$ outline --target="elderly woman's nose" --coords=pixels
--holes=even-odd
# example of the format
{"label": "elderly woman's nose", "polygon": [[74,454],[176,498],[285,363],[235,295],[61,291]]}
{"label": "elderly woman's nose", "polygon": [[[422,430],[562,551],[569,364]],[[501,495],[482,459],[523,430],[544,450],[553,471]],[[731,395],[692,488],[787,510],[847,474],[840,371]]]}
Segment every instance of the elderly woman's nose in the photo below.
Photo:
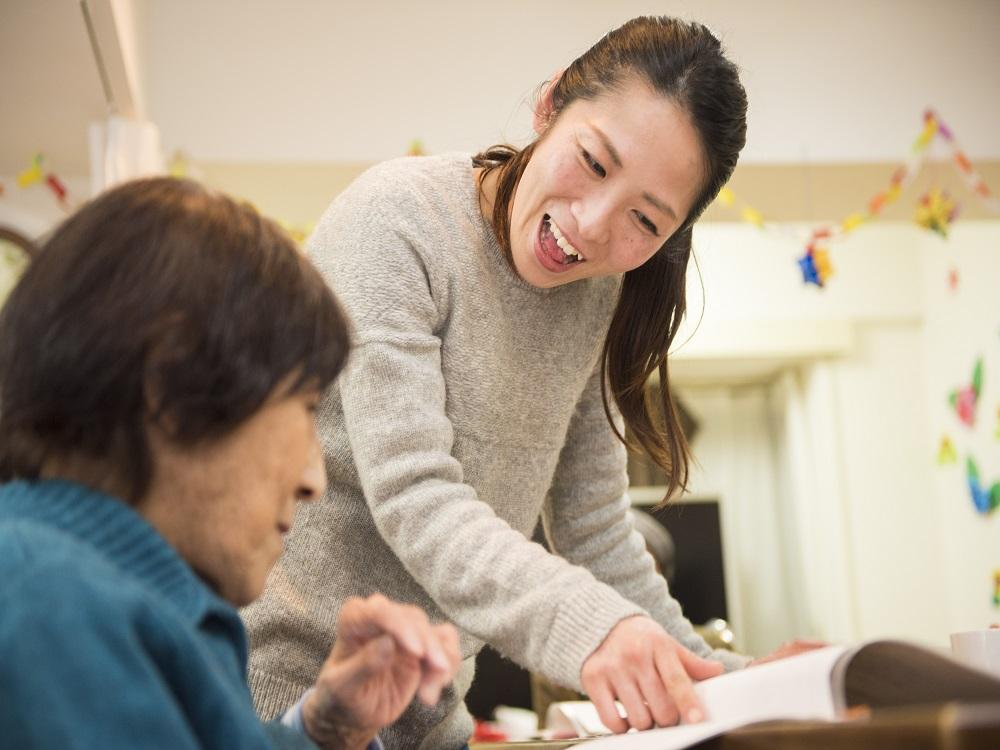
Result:
{"label": "elderly woman's nose", "polygon": [[316,441],[311,451],[310,459],[303,472],[296,495],[296,500],[309,501],[322,497],[326,490],[327,480],[324,459],[319,445]]}

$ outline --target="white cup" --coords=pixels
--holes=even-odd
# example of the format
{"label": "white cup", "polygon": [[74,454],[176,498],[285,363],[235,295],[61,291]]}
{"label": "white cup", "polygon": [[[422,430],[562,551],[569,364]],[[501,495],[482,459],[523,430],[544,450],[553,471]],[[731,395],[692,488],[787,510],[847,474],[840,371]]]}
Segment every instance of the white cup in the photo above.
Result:
{"label": "white cup", "polygon": [[953,633],[950,637],[952,654],[958,660],[970,666],[1000,675],[1000,629],[996,628]]}

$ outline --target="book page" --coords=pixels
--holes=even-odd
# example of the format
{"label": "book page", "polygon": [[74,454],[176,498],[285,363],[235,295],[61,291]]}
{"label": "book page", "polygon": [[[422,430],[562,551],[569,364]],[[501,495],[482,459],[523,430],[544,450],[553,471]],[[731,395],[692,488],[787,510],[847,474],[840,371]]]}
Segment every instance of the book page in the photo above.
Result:
{"label": "book page", "polygon": [[[608,737],[580,744],[588,750],[679,750],[746,724],[773,719],[834,719],[843,707],[864,704],[874,709],[960,701],[968,703],[1000,702],[1000,679],[957,662],[945,654],[916,645],[898,641],[884,640],[864,643],[854,648],[832,646],[727,674],[697,684],[695,688],[709,717],[702,723]],[[988,708],[995,713],[995,704]]]}
{"label": "book page", "polygon": [[748,723],[772,719],[834,719],[835,703],[831,688],[831,676],[834,666],[848,649],[841,646],[830,646],[795,656],[729,673],[696,684],[695,689],[707,713],[707,720],[701,723],[607,737],[579,744],[589,750],[679,750]]}
{"label": "book page", "polygon": [[790,657],[740,670],[698,683],[695,687],[709,719],[734,720],[746,723],[768,719],[833,719],[836,712],[830,677],[834,666],[847,649],[842,646],[828,646]]}

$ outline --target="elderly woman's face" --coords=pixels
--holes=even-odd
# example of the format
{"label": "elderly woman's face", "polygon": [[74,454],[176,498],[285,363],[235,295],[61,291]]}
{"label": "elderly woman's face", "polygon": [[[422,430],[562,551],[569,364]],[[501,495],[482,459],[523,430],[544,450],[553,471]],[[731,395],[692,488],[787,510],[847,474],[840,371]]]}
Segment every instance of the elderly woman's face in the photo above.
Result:
{"label": "elderly woman's face", "polygon": [[[325,471],[315,425],[315,415],[320,393],[308,392],[274,396],[255,414],[226,437],[199,448],[178,448],[157,434],[150,436],[155,467],[151,489],[138,508],[192,567],[223,598],[237,606],[247,605],[262,594],[269,571],[282,553],[284,536],[292,526],[297,500],[319,499],[326,489]],[[282,385],[275,392],[284,393]]]}

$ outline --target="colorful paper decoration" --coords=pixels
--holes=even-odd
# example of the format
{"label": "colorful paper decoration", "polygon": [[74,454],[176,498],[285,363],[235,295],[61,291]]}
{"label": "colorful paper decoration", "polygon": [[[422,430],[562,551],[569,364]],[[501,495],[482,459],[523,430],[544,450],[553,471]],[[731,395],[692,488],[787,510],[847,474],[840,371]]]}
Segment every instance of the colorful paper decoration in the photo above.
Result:
{"label": "colorful paper decoration", "polygon": [[26,169],[19,173],[16,179],[17,185],[22,188],[26,188],[41,181],[44,176],[42,166],[43,157],[41,153],[36,153],[32,159],[31,165]]}
{"label": "colorful paper decoration", "polygon": [[[67,211],[72,209],[69,199],[69,194],[65,185],[58,176],[50,172],[46,173],[42,166],[44,159],[43,154],[39,152],[33,155],[30,166],[20,172],[16,178],[16,183],[20,189],[25,189],[42,182],[46,185],[55,197],[60,206]],[[0,197],[4,192],[4,186],[0,184]]]}
{"label": "colorful paper decoration", "polygon": [[68,193],[65,186],[57,176],[53,174],[48,174],[45,179],[47,185],[54,194],[60,203],[66,203]]}
{"label": "colorful paper decoration", "polygon": [[952,464],[957,463],[958,459],[957,453],[951,440],[947,435],[943,435],[941,439],[937,456],[937,463],[940,465]]}
{"label": "colorful paper decoration", "polygon": [[820,287],[823,285],[819,277],[812,253],[808,251],[797,260],[803,277],[803,283],[808,284],[813,284]]}
{"label": "colorful paper decoration", "polygon": [[915,212],[915,221],[919,226],[938,233],[946,239],[949,226],[956,218],[958,211],[955,203],[947,192],[939,188],[934,188],[922,196]]}
{"label": "colorful paper decoration", "polygon": [[970,493],[976,511],[982,515],[987,515],[993,512],[1000,504],[1000,481],[994,482],[988,490],[982,485],[977,464],[971,456],[967,459],[967,479]]}
{"label": "colorful paper decoration", "polygon": [[829,253],[825,247],[813,243],[808,246],[804,255],[797,260],[801,271],[804,284],[813,284],[822,288],[835,272],[829,258]]}
{"label": "colorful paper decoration", "polygon": [[286,231],[297,245],[302,246],[314,228],[314,224],[296,225],[284,220],[278,220],[278,224]]}
{"label": "colorful paper decoration", "polygon": [[949,271],[948,276],[948,286],[951,292],[957,292],[960,281],[960,275],[958,270],[956,267],[952,267]]}
{"label": "colorful paper decoration", "polygon": [[177,178],[184,178],[188,176],[189,172],[189,164],[187,159],[183,152],[176,150],[173,154],[167,167],[167,171],[170,176]]}
{"label": "colorful paper decoration", "polygon": [[993,579],[994,587],[993,598],[992,598],[994,606],[1000,607],[1000,567],[994,571]]}
{"label": "colorful paper decoration", "polygon": [[949,403],[962,423],[971,428],[975,423],[975,412],[982,385],[983,371],[982,357],[975,362],[971,383],[968,385],[950,392],[948,397]]}

